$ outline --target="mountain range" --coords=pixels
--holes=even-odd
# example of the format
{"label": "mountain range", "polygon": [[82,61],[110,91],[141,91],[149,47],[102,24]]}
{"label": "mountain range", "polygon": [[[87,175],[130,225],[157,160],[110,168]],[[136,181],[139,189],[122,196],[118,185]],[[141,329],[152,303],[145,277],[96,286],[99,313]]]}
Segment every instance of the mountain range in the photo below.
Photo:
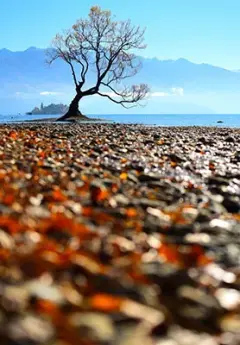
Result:
{"label": "mountain range", "polygon": [[[175,60],[160,60],[156,58],[145,58],[141,57],[142,69],[132,82],[145,82],[151,87],[151,94],[145,108],[134,109],[134,112],[157,113],[194,113],[229,112],[240,113],[240,105],[238,101],[240,89],[240,71],[232,71],[207,64],[196,64],[182,58]],[[0,94],[0,113],[19,113],[27,111],[41,102],[69,102],[74,92],[71,74],[66,64],[62,61],[57,61],[50,66],[46,62],[46,50],[32,47],[24,51],[15,52],[5,49],[0,49],[0,81],[1,85]],[[87,112],[98,113],[100,104],[103,113],[122,112],[122,108],[118,108],[105,100],[101,101],[98,97],[94,97],[94,102],[89,98],[84,105]],[[90,83],[94,81],[93,73],[90,77]]]}

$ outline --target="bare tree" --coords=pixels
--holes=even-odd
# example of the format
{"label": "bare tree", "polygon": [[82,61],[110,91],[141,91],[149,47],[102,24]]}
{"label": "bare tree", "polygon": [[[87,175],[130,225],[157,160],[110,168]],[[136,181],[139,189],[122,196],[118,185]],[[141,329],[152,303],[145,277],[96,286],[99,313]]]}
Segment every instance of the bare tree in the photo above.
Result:
{"label": "bare tree", "polygon": [[[149,90],[146,84],[127,86],[124,85],[125,80],[136,75],[141,67],[139,59],[135,54],[136,50],[145,48],[144,41],[144,30],[132,25],[130,21],[115,21],[110,11],[104,11],[99,7],[91,7],[88,19],[79,19],[73,27],[63,34],[57,34],[52,43],[52,47],[48,52],[48,61],[50,64],[57,59],[62,59],[69,65],[75,86],[76,94],[69,106],[68,112],[59,119],[63,120],[73,117],[82,115],[79,109],[79,103],[85,96],[98,95],[108,99],[113,102],[127,108],[134,106],[140,101],[144,99]],[[93,71],[95,76],[94,85],[89,85],[90,75]]]}

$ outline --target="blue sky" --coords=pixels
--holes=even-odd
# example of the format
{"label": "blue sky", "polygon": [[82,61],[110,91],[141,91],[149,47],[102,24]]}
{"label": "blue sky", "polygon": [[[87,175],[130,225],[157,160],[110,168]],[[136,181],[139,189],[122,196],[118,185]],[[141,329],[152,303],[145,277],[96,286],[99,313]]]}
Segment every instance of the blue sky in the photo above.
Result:
{"label": "blue sky", "polygon": [[97,0],[93,1],[83,0],[0,0],[0,18],[1,22],[0,39],[0,48],[7,48],[13,50],[23,50],[31,46],[44,47],[48,46],[53,36],[58,32],[71,26],[77,18],[86,16],[90,7],[96,4],[111,10],[120,19],[131,19],[135,23],[147,27],[146,40],[148,47],[143,55],[151,57],[155,56],[161,59],[174,59],[183,57],[195,62],[204,62],[232,69],[240,69],[240,23],[239,19],[240,5],[240,0],[128,0]]}

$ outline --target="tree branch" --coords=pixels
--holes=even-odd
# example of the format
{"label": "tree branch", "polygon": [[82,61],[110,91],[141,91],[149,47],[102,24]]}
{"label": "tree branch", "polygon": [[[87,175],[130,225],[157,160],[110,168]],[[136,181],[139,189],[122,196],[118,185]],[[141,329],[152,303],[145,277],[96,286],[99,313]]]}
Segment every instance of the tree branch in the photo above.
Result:
{"label": "tree branch", "polygon": [[[81,91],[81,97],[97,94],[125,107],[130,107],[134,106],[146,96],[148,89],[146,84],[134,85],[131,87],[120,87],[126,79],[135,76],[141,66],[140,61],[134,53],[138,49],[144,49],[144,34],[145,30],[141,30],[140,27],[133,26],[130,21],[115,21],[110,11],[104,11],[99,7],[96,6],[91,8],[88,19],[81,19],[76,22],[69,31],[61,35],[57,35],[53,42],[53,46],[54,50],[51,51],[50,63],[60,58],[69,64],[77,91]],[[90,67],[96,74],[96,80],[93,86],[83,90],[84,85],[87,83],[90,72]],[[107,89],[111,90],[110,93],[103,92]],[[82,79],[78,81],[77,75]]]}
{"label": "tree branch", "polygon": [[117,104],[119,104],[125,108],[127,109],[132,108],[137,106],[137,104],[133,104],[130,106],[126,106],[125,103],[132,103],[132,101],[126,101],[120,100],[122,101],[118,101],[110,96],[111,95],[105,94],[100,93],[102,92],[98,92],[96,93],[102,97],[108,98],[108,99]]}

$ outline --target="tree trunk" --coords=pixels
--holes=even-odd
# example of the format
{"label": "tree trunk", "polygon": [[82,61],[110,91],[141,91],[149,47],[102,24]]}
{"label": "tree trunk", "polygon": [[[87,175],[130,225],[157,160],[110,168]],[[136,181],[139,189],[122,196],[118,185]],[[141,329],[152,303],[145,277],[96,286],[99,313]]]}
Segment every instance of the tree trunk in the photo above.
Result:
{"label": "tree trunk", "polygon": [[87,117],[82,114],[79,109],[79,101],[80,101],[82,97],[81,93],[77,93],[70,104],[69,108],[66,114],[65,114],[56,121],[62,121],[74,119],[87,119]]}

